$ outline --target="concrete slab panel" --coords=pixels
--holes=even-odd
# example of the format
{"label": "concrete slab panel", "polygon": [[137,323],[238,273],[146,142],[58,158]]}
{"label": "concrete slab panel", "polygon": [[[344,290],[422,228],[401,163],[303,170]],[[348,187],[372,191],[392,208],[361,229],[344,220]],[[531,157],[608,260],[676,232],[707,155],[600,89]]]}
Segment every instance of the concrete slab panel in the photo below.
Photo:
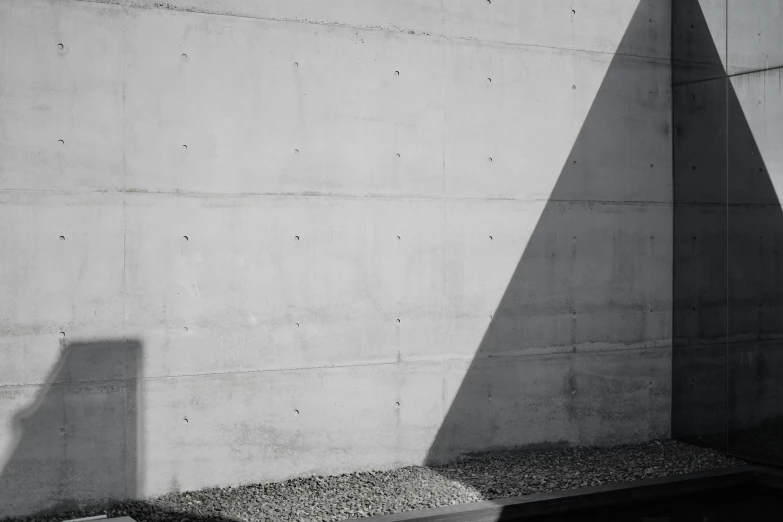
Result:
{"label": "concrete slab panel", "polygon": [[158,494],[175,489],[189,490],[212,486],[272,481],[302,475],[389,468],[414,462],[422,458],[440,420],[442,379],[440,365],[416,366],[389,364],[301,371],[257,372],[144,380],[142,393],[147,406],[143,435],[147,449],[141,467],[144,471],[144,494]]}
{"label": "concrete slab panel", "polygon": [[778,205],[739,205],[729,207],[728,224],[728,234],[729,248],[728,255],[729,277],[728,281],[729,317],[729,337],[738,340],[758,340],[783,338],[783,331],[779,319],[783,309],[783,280],[778,269],[783,250],[783,213]]}
{"label": "concrete slab panel", "polygon": [[0,189],[21,189],[89,191],[121,186],[123,174],[123,48],[124,12],[113,6],[92,5],[86,8],[78,3],[7,1],[0,5],[0,66]]}
{"label": "concrete slab panel", "polygon": [[0,192],[0,232],[4,246],[0,260],[0,315],[6,319],[0,326],[0,357],[5,362],[0,367],[0,384],[42,383],[58,357],[60,344],[79,337],[121,338],[123,333],[124,239],[124,220],[121,194],[76,194],[70,195],[41,192]]}
{"label": "concrete slab panel", "polygon": [[767,462],[780,463],[783,459],[783,453],[777,444],[783,412],[783,387],[778,377],[783,369],[783,344],[780,340],[770,341],[749,341],[732,343],[729,347],[728,405],[728,446],[731,453],[747,458]]}
{"label": "concrete slab panel", "polygon": [[726,79],[717,79],[674,87],[673,93],[674,119],[673,156],[674,160],[674,199],[676,204],[726,204],[727,158],[725,152],[728,137],[727,120],[728,101]]}
{"label": "concrete slab panel", "polygon": [[[669,337],[671,207],[667,205],[609,205],[562,202],[549,206],[542,217],[543,204],[506,201],[375,200],[318,198],[176,198],[141,194],[128,197],[126,326],[129,333],[146,340],[146,376],[333,365],[428,358],[470,357],[475,353],[492,320],[509,326],[514,342],[507,350],[560,350],[575,343],[606,346],[658,342]],[[524,252],[524,279],[516,283],[517,308],[497,307]],[[552,226],[531,240],[532,229],[541,221]],[[574,309],[580,314],[575,332],[569,333]]]}
{"label": "concrete slab panel", "polygon": [[727,314],[727,233],[728,221],[726,205],[700,204],[677,204],[674,209],[673,286],[673,341],[676,353],[679,348],[687,352],[695,345],[725,344],[727,332],[726,322]]}
{"label": "concrete slab panel", "polygon": [[[171,491],[175,487],[183,491],[212,486],[278,480],[308,473],[335,473],[419,463],[443,418],[435,414],[444,394],[452,396],[467,371],[465,363],[456,362],[445,371],[438,365],[388,365],[325,369],[306,372],[271,372],[150,379],[144,382],[145,404],[149,405],[145,421],[147,448],[145,455],[146,493]],[[460,439],[454,451],[472,451],[497,444],[512,445],[561,439],[606,443],[664,437],[668,434],[669,349],[647,351],[629,351],[610,354],[577,354],[539,358],[506,358],[486,361],[484,375],[492,386],[493,398],[488,402],[483,391],[468,420],[475,426],[495,426],[478,439]],[[562,390],[572,373],[581,398]],[[285,399],[273,390],[288,389]],[[628,429],[612,429],[618,422]],[[601,373],[608,367],[616,373]],[[627,399],[617,403],[617,395]]]}
{"label": "concrete slab panel", "polygon": [[693,443],[707,445],[726,450],[726,406],[727,381],[726,342],[709,345],[674,346],[672,361],[672,398],[671,429],[672,437]]}
{"label": "concrete slab panel", "polygon": [[677,0],[672,3],[672,50],[671,54],[673,82],[675,85],[724,76],[726,69],[726,0]]}
{"label": "concrete slab panel", "polygon": [[728,70],[730,74],[735,74],[750,71],[754,71],[783,66],[783,3],[778,0],[727,0],[728,14]]}
{"label": "concrete slab panel", "polygon": [[[454,397],[451,408],[442,425],[428,455],[428,462],[442,462],[463,453],[549,442],[561,442],[596,445],[620,443],[669,436],[671,350],[667,348],[586,354],[576,353],[535,357],[480,357],[474,360],[464,379],[451,379],[449,397]],[[452,371],[465,376],[465,370],[458,366]]]}
{"label": "concrete slab panel", "polygon": [[[671,201],[670,168],[671,147],[670,128],[670,71],[668,62],[631,57],[598,55],[542,49],[524,50],[482,43],[460,42],[447,47],[445,95],[446,194],[460,197],[482,195],[489,197],[618,201]],[[565,191],[551,192],[562,173],[572,180]],[[631,130],[645,121],[644,140]]]}
{"label": "concrete slab panel", "polygon": [[443,185],[443,52],[441,40],[370,31],[156,10],[139,10],[128,23],[128,53],[126,71],[126,118],[128,187],[135,190],[228,193],[346,193],[431,194],[441,192]]}
{"label": "concrete slab panel", "polygon": [[728,114],[729,130],[729,161],[730,167],[729,186],[730,202],[736,204],[763,204],[780,205],[780,196],[783,192],[783,151],[780,146],[780,133],[783,128],[783,70],[772,70],[757,73],[745,74],[731,78],[732,94],[734,98]]}
{"label": "concrete slab panel", "polygon": [[[614,53],[635,10],[643,15],[648,24],[645,41],[640,40],[635,48],[627,50],[630,54],[669,58],[669,29],[670,11],[669,2],[664,0],[645,0],[638,2],[588,2],[584,0],[532,0],[523,3],[505,0],[490,2],[470,2],[463,0],[448,0],[437,4],[420,0],[404,0],[390,3],[383,0],[339,0],[326,3],[309,0],[270,0],[250,3],[239,0],[175,0],[164,4],[167,9],[281,20],[324,25],[334,25],[433,36]],[[141,7],[162,7],[159,2],[148,0],[97,0],[101,2]],[[599,25],[603,31],[594,31]]]}
{"label": "concrete slab panel", "polygon": [[100,501],[125,497],[125,414],[126,394],[123,380],[46,386],[0,387],[0,411],[14,414],[6,420],[10,429],[2,430],[3,445],[6,449],[0,474],[0,511],[10,516],[50,510],[56,511],[76,508],[76,501]]}

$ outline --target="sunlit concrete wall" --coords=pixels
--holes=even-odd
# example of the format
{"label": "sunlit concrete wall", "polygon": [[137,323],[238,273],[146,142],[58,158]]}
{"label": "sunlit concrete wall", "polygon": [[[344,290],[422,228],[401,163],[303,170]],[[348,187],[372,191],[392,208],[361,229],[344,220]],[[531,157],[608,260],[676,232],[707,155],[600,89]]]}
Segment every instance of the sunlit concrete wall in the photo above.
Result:
{"label": "sunlit concrete wall", "polygon": [[783,254],[783,217],[779,196],[783,190],[783,150],[780,146],[783,120],[783,2],[764,0],[688,0],[674,3],[673,17],[674,139],[674,275],[672,436],[756,459],[783,464],[783,452],[779,443],[783,427],[783,344],[781,258]]}
{"label": "sunlit concrete wall", "polygon": [[193,0],[108,2],[9,0],[0,3],[0,502],[0,513],[28,513],[98,498],[157,495],[165,492],[445,460],[460,453],[544,442],[607,444],[669,436],[672,294],[672,207],[670,9],[669,0],[398,1],[219,1]]}

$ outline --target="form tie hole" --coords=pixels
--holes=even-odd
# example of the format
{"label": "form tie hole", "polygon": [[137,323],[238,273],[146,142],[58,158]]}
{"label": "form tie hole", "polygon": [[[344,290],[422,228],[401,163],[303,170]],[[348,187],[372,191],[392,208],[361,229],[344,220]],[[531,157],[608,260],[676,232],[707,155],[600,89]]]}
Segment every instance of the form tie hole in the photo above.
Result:
{"label": "form tie hole", "polygon": [[299,66],[298,62],[293,62],[293,64],[294,68],[298,68],[298,64]]}
{"label": "form tie hole", "polygon": [[301,238],[297,235],[298,236],[294,236],[295,241],[299,241],[300,239]]}
{"label": "form tie hole", "polygon": [[401,240],[401,236],[396,236],[396,238],[398,241]]}
{"label": "form tie hole", "polygon": [[398,324],[402,322],[401,321],[398,317],[398,319],[396,319],[396,321]]}
{"label": "form tie hole", "polygon": [[188,148],[189,147],[185,144],[183,144],[182,147],[183,150],[187,150]]}
{"label": "form tie hole", "polygon": [[187,424],[189,421],[187,417],[183,417],[183,422]]}
{"label": "form tie hole", "polygon": [[294,412],[294,416],[297,417],[298,417],[300,413],[298,409],[295,409]]}
{"label": "form tie hole", "polygon": [[396,404],[395,405],[398,407],[400,406],[400,402],[398,401],[394,403]]}
{"label": "form tie hole", "polygon": [[64,141],[63,139],[59,139],[58,142],[60,145],[64,145]]}
{"label": "form tie hole", "polygon": [[489,238],[491,240],[493,240],[493,236],[490,235]]}
{"label": "form tie hole", "polygon": [[395,76],[399,76],[400,72],[399,74],[399,71],[396,71],[394,72]]}
{"label": "form tie hole", "polygon": [[396,155],[397,158],[400,158],[401,156],[398,152]]}
{"label": "form tie hole", "polygon": [[181,57],[182,61],[187,61],[188,59],[188,58],[187,54],[183,53],[182,52]]}
{"label": "form tie hole", "polygon": [[576,90],[576,86],[574,85],[572,85],[572,90]]}
{"label": "form tie hole", "polygon": [[299,327],[300,325],[297,321],[295,324],[296,327]]}
{"label": "form tie hole", "polygon": [[59,50],[63,50],[64,49],[64,45],[61,43],[60,42],[57,46]]}
{"label": "form tie hole", "polygon": [[299,154],[299,150],[298,149],[294,149],[295,154]]}
{"label": "form tie hole", "polygon": [[183,332],[186,333],[189,331],[188,327],[183,327]]}
{"label": "form tie hole", "polygon": [[65,236],[61,235],[60,234],[59,239],[60,241],[64,241],[65,240]]}
{"label": "form tie hole", "polygon": [[184,241],[189,241],[189,240],[188,236],[183,236]]}
{"label": "form tie hole", "polygon": [[66,335],[64,331],[60,331],[59,333],[59,337],[62,339],[64,339]]}

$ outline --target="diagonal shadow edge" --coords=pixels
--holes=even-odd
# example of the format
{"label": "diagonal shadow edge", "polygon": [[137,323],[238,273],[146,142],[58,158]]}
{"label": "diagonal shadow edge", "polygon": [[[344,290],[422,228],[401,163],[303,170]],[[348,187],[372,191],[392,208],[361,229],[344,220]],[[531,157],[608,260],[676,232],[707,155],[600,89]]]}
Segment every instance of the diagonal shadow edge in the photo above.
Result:
{"label": "diagonal shadow edge", "polygon": [[[722,66],[717,78],[703,79],[686,70],[690,65],[673,62],[674,77],[693,79],[673,88],[674,154],[674,232],[673,269],[672,438],[770,463],[783,463],[783,448],[774,441],[783,440],[783,392],[774,377],[783,374],[782,331],[776,319],[783,310],[783,285],[779,281],[779,243],[783,238],[783,215],[776,192],[740,100],[732,80]],[[695,54],[707,61],[720,64],[718,53],[697,0],[679,3],[677,11],[687,11],[683,25],[673,25],[673,31],[702,35],[700,39],[679,39],[694,49],[683,51],[673,48],[673,54]],[[763,80],[764,73],[742,77]],[[756,353],[755,365],[748,354]]]}
{"label": "diagonal shadow edge", "polygon": [[[639,41],[659,37],[641,7],[652,0],[642,0],[637,6],[582,125],[570,153],[495,313],[426,457],[426,465],[441,465],[463,454],[512,448],[539,443],[611,443],[668,436],[667,365],[669,339],[666,296],[650,288],[658,283],[668,284],[667,246],[655,246],[655,235],[665,242],[671,228],[670,181],[666,164],[655,169],[652,161],[670,156],[669,122],[642,121],[648,109],[659,109],[668,115],[668,95],[671,82],[668,64],[623,55]],[[493,353],[510,350],[523,351],[532,347],[553,348],[550,354],[536,357],[493,358]],[[622,256],[641,252],[650,253],[646,267],[623,265]],[[589,193],[616,194],[618,185],[626,191],[612,201],[592,201],[584,196]],[[583,355],[577,347],[592,344],[610,347]],[[627,217],[639,230],[624,230],[621,224]],[[649,140],[639,140],[632,125],[638,125]],[[647,280],[638,284],[631,277],[635,269]],[[590,271],[600,272],[597,282],[588,280]],[[576,238],[577,230],[588,237]],[[605,269],[620,264],[615,271]]]}

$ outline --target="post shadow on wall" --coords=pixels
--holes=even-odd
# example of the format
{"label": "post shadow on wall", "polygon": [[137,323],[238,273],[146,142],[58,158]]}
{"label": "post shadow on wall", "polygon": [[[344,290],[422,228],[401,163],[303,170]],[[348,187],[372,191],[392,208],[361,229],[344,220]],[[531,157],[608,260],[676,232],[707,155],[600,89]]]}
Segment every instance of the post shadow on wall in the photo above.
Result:
{"label": "post shadow on wall", "polygon": [[[747,458],[772,463],[783,464],[783,353],[780,340],[783,336],[783,276],[780,265],[783,248],[783,212],[761,154],[732,83],[725,70],[698,0],[673,2],[673,15],[674,225],[672,407],[672,437]],[[763,73],[754,77],[763,82]]]}
{"label": "post shadow on wall", "polygon": [[139,499],[141,471],[138,467],[143,453],[142,423],[144,411],[140,386],[143,350],[140,341],[106,341],[61,343],[59,360],[31,404],[16,414],[12,426],[18,441],[8,461],[0,467],[0,521],[7,517],[50,516],[52,520],[64,520],[105,513],[110,517],[129,515],[139,522],[155,521],[160,522],[236,522],[228,516],[204,515]]}
{"label": "post shadow on wall", "polygon": [[8,460],[0,470],[0,511],[3,515],[59,513],[76,509],[86,504],[136,496],[137,466],[141,443],[138,439],[142,407],[136,379],[140,366],[142,348],[139,342],[106,341],[67,343],[61,340],[59,360],[32,403],[16,414],[11,427],[17,438],[17,444]]}
{"label": "post shadow on wall", "polygon": [[[669,237],[671,233],[669,143],[669,120],[647,121],[650,112],[668,114],[670,83],[667,67],[661,60],[630,55],[667,35],[658,31],[660,22],[648,18],[654,0],[641,0],[613,57],[567,158],[564,166],[470,366],[425,460],[435,467],[463,454],[522,447],[541,441],[566,444],[609,445],[633,440],[669,438],[669,365],[667,295],[671,269]],[[552,348],[555,354],[509,357],[503,355],[534,349]],[[630,351],[616,347],[631,345],[641,348]],[[481,480],[473,486],[483,491]]]}

